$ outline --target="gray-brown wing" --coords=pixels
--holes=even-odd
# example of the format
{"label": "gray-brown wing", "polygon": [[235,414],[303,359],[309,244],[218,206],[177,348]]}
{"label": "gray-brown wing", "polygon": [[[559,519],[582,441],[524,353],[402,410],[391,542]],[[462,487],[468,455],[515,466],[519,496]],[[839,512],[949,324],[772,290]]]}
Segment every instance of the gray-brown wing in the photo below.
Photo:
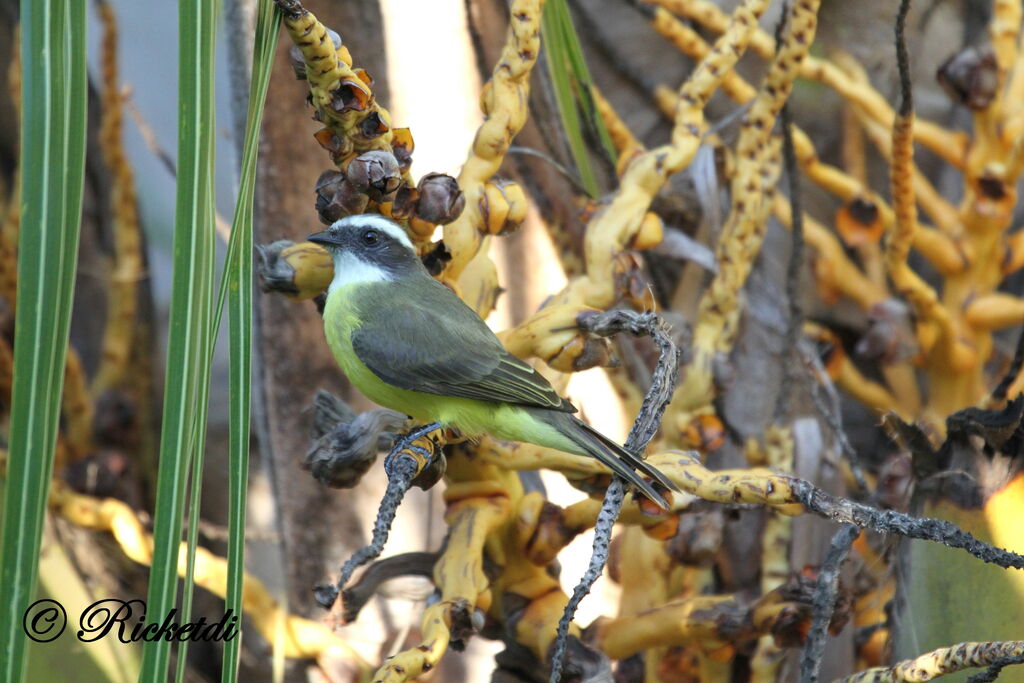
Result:
{"label": "gray-brown wing", "polygon": [[[450,290],[431,279],[420,287],[411,288],[403,284],[391,284],[387,303],[376,301],[375,292],[369,291],[359,307],[361,323],[351,336],[353,348],[358,358],[380,379],[396,387],[419,392],[549,408],[567,412],[576,412],[571,403],[559,396],[547,380],[527,364],[508,353],[484,322]],[[394,287],[410,290],[402,296],[394,297]]]}

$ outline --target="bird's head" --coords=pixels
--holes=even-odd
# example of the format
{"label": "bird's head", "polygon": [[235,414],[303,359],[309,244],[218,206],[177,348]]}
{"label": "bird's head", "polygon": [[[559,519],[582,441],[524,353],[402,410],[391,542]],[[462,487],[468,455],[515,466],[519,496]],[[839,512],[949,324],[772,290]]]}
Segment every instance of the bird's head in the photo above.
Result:
{"label": "bird's head", "polygon": [[339,285],[364,282],[395,280],[411,273],[422,271],[423,267],[407,234],[399,225],[381,215],[366,214],[347,217],[334,222],[327,230],[309,236],[307,240],[323,247],[331,254],[335,269],[335,279],[331,286],[332,290]]}

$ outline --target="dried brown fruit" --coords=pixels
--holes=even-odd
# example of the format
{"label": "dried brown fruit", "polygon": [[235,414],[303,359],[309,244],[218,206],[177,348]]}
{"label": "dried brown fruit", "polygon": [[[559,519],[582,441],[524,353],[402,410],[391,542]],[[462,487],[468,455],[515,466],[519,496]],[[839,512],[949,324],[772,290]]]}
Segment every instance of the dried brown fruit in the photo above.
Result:
{"label": "dried brown fruit", "polygon": [[454,178],[445,174],[437,173],[429,173],[422,178],[418,185],[419,198],[416,205],[415,213],[417,217],[425,221],[436,224],[447,224],[457,219],[465,207],[465,197]]}
{"label": "dried brown fruit", "polygon": [[393,155],[387,151],[373,150],[362,154],[351,161],[346,170],[348,181],[358,190],[364,193],[372,200],[378,202],[389,202],[393,200],[396,192],[402,183],[398,164]]}
{"label": "dried brown fruit", "polygon": [[361,213],[365,211],[369,198],[347,181],[344,174],[335,170],[327,170],[321,174],[316,183],[316,209],[322,222],[329,225],[344,217]]}
{"label": "dried brown fruit", "polygon": [[345,80],[340,83],[331,100],[330,107],[335,113],[340,115],[352,111],[361,112],[366,110],[372,99],[372,93],[361,81]]}
{"label": "dried brown fruit", "polygon": [[989,106],[997,94],[999,83],[998,66],[993,48],[989,45],[966,47],[949,58],[937,70],[937,80],[952,100],[975,110],[984,109]]}
{"label": "dried brown fruit", "polygon": [[373,111],[359,122],[357,128],[359,136],[365,139],[373,139],[378,137],[390,130],[390,127],[382,115],[380,111]]}
{"label": "dried brown fruit", "polygon": [[384,207],[386,206],[390,216],[396,220],[407,220],[416,214],[416,209],[420,194],[418,190],[403,184],[396,194],[394,201],[392,203],[380,206],[383,214],[385,211]]}

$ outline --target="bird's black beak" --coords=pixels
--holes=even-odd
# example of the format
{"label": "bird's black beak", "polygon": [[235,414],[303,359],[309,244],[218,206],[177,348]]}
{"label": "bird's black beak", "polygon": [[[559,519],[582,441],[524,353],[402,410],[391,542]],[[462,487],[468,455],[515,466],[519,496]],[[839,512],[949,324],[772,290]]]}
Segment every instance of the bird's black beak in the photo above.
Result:
{"label": "bird's black beak", "polygon": [[327,231],[312,234],[307,237],[307,241],[324,246],[340,246],[341,242]]}

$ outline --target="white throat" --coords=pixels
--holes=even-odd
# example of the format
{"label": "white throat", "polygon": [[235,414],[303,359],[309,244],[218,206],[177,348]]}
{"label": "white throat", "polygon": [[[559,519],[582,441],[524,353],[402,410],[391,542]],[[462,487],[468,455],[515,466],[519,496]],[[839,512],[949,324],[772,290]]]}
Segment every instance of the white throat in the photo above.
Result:
{"label": "white throat", "polygon": [[362,284],[394,280],[392,276],[382,268],[357,257],[349,252],[336,252],[333,257],[334,267],[334,277],[328,289],[329,295],[338,290],[352,284]]}

